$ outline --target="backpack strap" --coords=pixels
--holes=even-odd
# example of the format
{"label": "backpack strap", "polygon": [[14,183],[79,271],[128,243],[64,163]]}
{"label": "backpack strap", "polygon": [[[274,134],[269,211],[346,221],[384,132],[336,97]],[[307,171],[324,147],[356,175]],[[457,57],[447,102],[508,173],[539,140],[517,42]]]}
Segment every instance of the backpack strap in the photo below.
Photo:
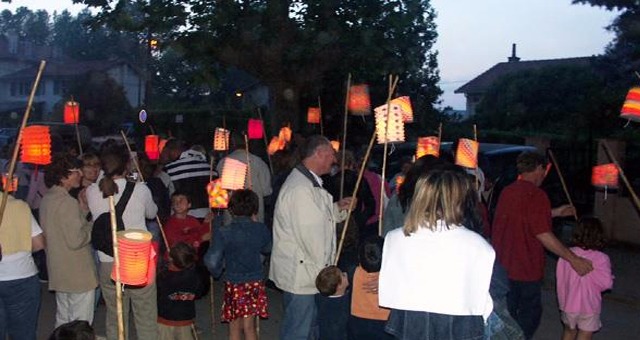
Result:
{"label": "backpack strap", "polygon": [[122,215],[131,196],[135,186],[135,183],[131,182],[126,182],[126,185],[123,193],[115,207],[115,211],[118,216]]}

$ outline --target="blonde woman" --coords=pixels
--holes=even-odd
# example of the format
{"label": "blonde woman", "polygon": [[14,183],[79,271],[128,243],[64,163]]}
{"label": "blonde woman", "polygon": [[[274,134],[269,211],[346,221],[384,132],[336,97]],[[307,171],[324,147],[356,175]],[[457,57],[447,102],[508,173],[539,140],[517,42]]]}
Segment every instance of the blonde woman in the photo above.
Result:
{"label": "blonde woman", "polygon": [[451,340],[456,339],[482,339],[486,320],[493,308],[489,288],[495,254],[491,246],[479,235],[464,226],[466,203],[476,198],[473,185],[465,173],[454,170],[437,170],[424,175],[418,181],[403,229],[396,229],[388,233],[385,240],[379,286],[379,304],[392,310],[385,330],[399,339]]}

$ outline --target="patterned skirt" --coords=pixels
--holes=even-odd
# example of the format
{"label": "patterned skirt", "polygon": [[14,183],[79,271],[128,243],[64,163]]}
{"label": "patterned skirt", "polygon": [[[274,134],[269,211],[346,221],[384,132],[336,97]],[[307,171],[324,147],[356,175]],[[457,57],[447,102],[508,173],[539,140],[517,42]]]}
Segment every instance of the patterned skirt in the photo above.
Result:
{"label": "patterned skirt", "polygon": [[267,297],[264,281],[253,281],[250,282],[234,284],[229,282],[225,282],[221,318],[223,322],[230,322],[239,318],[254,316],[258,316],[262,318],[268,318],[267,305]]}

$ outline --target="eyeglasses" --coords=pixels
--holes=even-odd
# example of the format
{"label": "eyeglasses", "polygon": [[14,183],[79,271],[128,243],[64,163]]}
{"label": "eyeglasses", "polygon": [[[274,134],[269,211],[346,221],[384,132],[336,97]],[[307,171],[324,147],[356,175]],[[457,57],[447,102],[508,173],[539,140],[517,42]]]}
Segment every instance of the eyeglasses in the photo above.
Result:
{"label": "eyeglasses", "polygon": [[77,173],[81,175],[82,175],[82,171],[79,169],[69,169],[68,172],[71,173]]}

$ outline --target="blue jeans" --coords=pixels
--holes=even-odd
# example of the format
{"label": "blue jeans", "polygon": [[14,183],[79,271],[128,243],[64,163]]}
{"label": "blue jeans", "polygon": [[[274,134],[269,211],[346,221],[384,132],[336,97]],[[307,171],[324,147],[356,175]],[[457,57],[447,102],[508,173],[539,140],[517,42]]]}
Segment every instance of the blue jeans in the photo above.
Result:
{"label": "blue jeans", "polygon": [[374,339],[387,340],[391,340],[394,338],[391,335],[385,332],[385,327],[386,321],[380,320],[376,320],[360,318],[355,316],[351,315],[349,319],[349,325],[348,323],[349,333],[349,340],[367,340]]}
{"label": "blue jeans", "polygon": [[37,275],[22,279],[7,281],[0,281],[0,339],[5,339],[7,335],[13,340],[35,340],[40,302],[40,283]]}
{"label": "blue jeans", "polygon": [[398,310],[392,309],[385,330],[397,339],[406,340],[482,340],[484,336],[484,322],[482,316],[459,316],[425,312]]}
{"label": "blue jeans", "polygon": [[507,296],[508,311],[521,328],[526,339],[531,339],[540,323],[542,312],[541,293],[542,281],[518,281],[510,280],[510,290]]}
{"label": "blue jeans", "polygon": [[283,306],[284,314],[280,331],[280,340],[312,340],[318,338],[316,294],[310,295],[304,295],[294,294],[287,292],[283,292]]}

